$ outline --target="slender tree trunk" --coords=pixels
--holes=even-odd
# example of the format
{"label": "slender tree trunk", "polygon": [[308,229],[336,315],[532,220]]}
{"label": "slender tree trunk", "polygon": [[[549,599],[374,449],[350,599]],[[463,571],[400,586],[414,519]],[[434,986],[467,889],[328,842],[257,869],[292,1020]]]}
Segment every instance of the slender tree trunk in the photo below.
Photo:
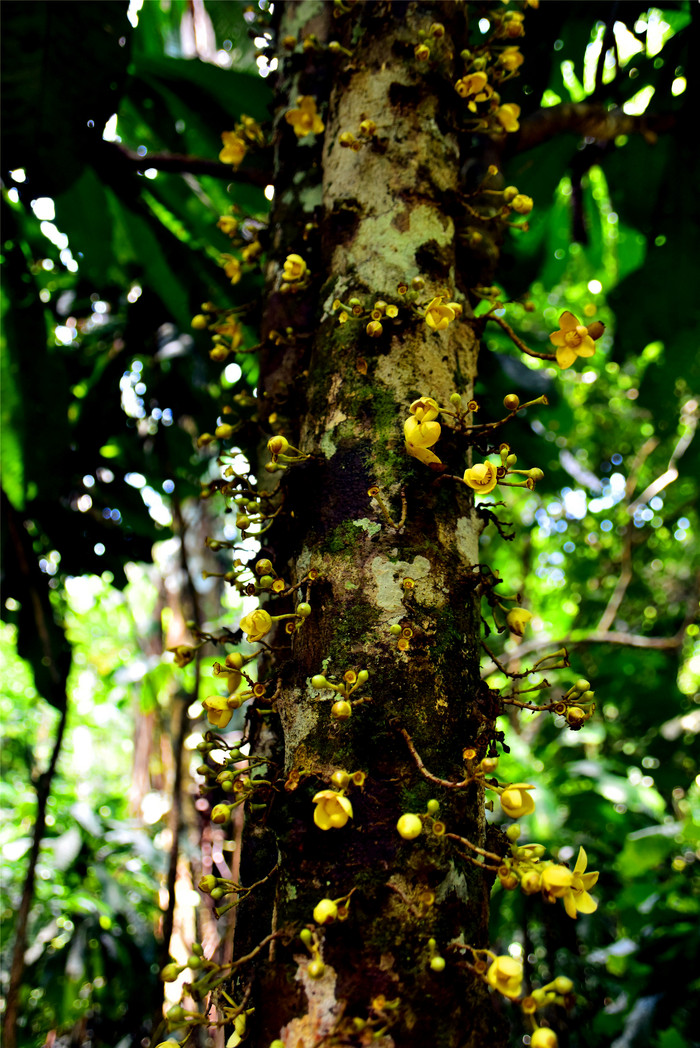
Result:
{"label": "slender tree trunk", "polygon": [[[291,336],[262,360],[262,399],[270,433],[280,432],[312,458],[287,470],[282,481],[284,508],[264,550],[287,581],[319,572],[310,589],[311,616],[291,638],[279,629],[273,644],[290,646],[281,671],[277,718],[251,717],[254,746],[283,764],[288,789],[279,791],[267,817],[247,825],[241,880],[250,884],[279,864],[279,873],[253,895],[239,913],[237,954],[278,932],[255,976],[251,1044],[265,1048],[276,1037],[291,1046],[367,1043],[368,1030],[387,1028],[376,1044],[441,1048],[503,1043],[484,985],[454,962],[438,973],[430,968],[429,938],[443,949],[452,940],[486,946],[489,886],[486,874],[458,856],[451,842],[426,830],[415,840],[403,841],[395,826],[402,813],[425,813],[429,798],[440,800],[440,820],[481,847],[487,842],[482,790],[476,786],[459,792],[434,785],[421,775],[403,733],[408,733],[429,772],[454,781],[464,777],[463,749],[470,746],[482,758],[493,744],[495,707],[479,679],[478,518],[468,489],[406,455],[402,427],[412,401],[425,394],[444,406],[457,391],[465,408],[473,392],[478,346],[456,262],[455,211],[462,157],[445,76],[434,77],[413,58],[419,32],[439,20],[448,30],[441,58],[451,72],[453,45],[464,35],[463,4],[361,4],[346,27],[332,18],[333,4],[302,3],[285,7],[280,33],[341,40],[354,54],[337,60],[329,90],[323,153],[296,143],[282,117],[300,95],[318,94],[328,57],[305,56],[281,84],[273,247],[281,262],[290,251],[304,256],[314,274],[311,288],[299,295],[280,293],[278,276],[269,298],[266,333],[292,328]],[[354,816],[340,829],[321,830],[313,820],[316,791],[333,788],[331,777],[335,771],[366,772],[365,785],[347,790]],[[397,289],[417,277],[424,279],[423,303],[440,294],[463,301],[466,318],[437,333],[410,309]],[[309,683],[316,673],[341,681],[347,670],[370,672],[349,721],[333,720],[328,695]],[[366,335],[368,317],[339,324],[331,303],[355,297],[367,311],[377,299],[400,306],[395,323],[384,317],[381,337]],[[346,920],[319,928],[312,920],[313,907],[323,898],[338,899],[351,892]],[[356,135],[363,118],[376,121],[377,137],[360,151],[340,148],[337,137],[346,130]],[[309,955],[297,935],[306,924],[317,937],[325,974],[309,978]],[[468,463],[445,431],[440,451],[449,473],[461,474]],[[389,523],[368,491],[376,486],[395,524]],[[399,650],[393,624],[411,633],[407,651]]]}

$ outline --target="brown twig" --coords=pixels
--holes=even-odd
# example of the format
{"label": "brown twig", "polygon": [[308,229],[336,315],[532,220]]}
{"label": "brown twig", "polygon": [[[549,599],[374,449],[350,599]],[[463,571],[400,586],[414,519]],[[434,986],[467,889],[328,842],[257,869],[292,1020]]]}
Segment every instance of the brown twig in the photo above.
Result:
{"label": "brown twig", "polygon": [[507,322],[501,318],[491,313],[485,315],[485,319],[495,322],[504,330],[516,347],[526,354],[539,359],[552,361],[556,360],[556,353],[551,353],[539,352],[531,349],[519,338]]}
{"label": "brown twig", "polygon": [[428,771],[416,749],[414,744],[408,732],[402,728],[398,728],[399,732],[405,739],[409,749],[420,772],[427,780],[448,789],[457,790],[464,789],[476,781],[475,777],[470,777],[458,782],[441,778],[434,775]]}

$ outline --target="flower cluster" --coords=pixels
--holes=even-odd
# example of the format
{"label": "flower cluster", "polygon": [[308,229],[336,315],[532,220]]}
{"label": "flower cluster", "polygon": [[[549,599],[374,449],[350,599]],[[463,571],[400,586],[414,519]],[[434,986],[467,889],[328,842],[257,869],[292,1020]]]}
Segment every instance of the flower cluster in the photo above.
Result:
{"label": "flower cluster", "polygon": [[589,893],[589,889],[595,885],[599,876],[597,871],[587,873],[587,858],[585,850],[581,847],[573,870],[550,860],[541,861],[546,849],[540,844],[517,845],[517,837],[514,832],[515,842],[511,846],[511,854],[505,858],[498,872],[499,881],[506,890],[513,890],[518,887],[527,895],[541,894],[546,903],[555,903],[557,899],[561,899],[567,914],[573,919],[577,918],[578,913],[591,914],[597,909],[597,903]]}
{"label": "flower cluster", "polygon": [[289,109],[285,114],[285,120],[292,127],[297,138],[303,138],[310,134],[319,134],[323,133],[325,126],[317,111],[316,101],[313,97],[308,95],[298,97],[296,108]]}

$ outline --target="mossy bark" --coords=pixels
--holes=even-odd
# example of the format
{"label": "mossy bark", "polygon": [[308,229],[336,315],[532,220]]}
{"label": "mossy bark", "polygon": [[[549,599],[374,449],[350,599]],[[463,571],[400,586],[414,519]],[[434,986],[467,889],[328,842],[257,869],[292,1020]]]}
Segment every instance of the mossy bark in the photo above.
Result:
{"label": "mossy bark", "polygon": [[[298,580],[314,568],[319,576],[310,589],[311,616],[292,637],[278,631],[274,644],[289,646],[277,662],[281,685],[273,718],[252,720],[256,743],[284,766],[273,804],[264,817],[248,820],[243,856],[243,883],[251,883],[279,863],[278,874],[241,908],[237,933],[243,953],[271,931],[284,932],[254,973],[251,1044],[264,1048],[276,1037],[294,1048],[320,1044],[364,1044],[360,1020],[378,1019],[377,997],[396,1002],[378,1046],[454,1048],[503,1043],[500,1027],[483,984],[457,965],[458,954],[448,952],[445,971],[431,971],[428,941],[432,936],[442,952],[453,940],[486,947],[490,882],[485,874],[459,857],[450,842],[426,829],[418,839],[404,842],[395,829],[402,812],[424,813],[430,797],[440,801],[440,819],[482,848],[486,842],[483,792],[476,786],[457,792],[431,784],[420,773],[400,729],[407,731],[430,772],[455,781],[464,776],[463,749],[472,746],[481,758],[492,744],[496,710],[479,677],[479,601],[474,589],[480,525],[469,490],[407,455],[402,427],[412,401],[425,394],[445,407],[455,391],[468,403],[475,382],[478,345],[458,267],[455,221],[463,148],[456,130],[453,42],[464,37],[464,4],[357,4],[343,21],[332,19],[333,6],[298,3],[284,10],[279,34],[313,32],[321,42],[336,38],[353,50],[352,58],[312,52],[286,62],[279,82],[277,194],[272,239],[280,264],[289,251],[303,255],[312,270],[312,284],[300,295],[281,293],[278,271],[271,272],[266,334],[290,326],[294,333],[263,356],[261,398],[270,433],[282,432],[310,458],[283,475],[284,509],[264,548],[286,579]],[[342,828],[323,831],[313,823],[313,794],[329,787],[335,770],[366,772],[366,783],[348,790],[354,817]],[[326,972],[316,981],[308,976],[309,956],[298,937],[320,899],[345,897],[353,888],[347,920],[316,929]],[[424,279],[421,303],[441,293],[464,302],[464,317],[435,333],[396,290],[416,277]],[[304,93],[326,102],[323,147],[298,143],[282,114]],[[315,673],[340,681],[347,669],[371,674],[348,721],[331,719],[329,693],[310,686]],[[367,318],[339,325],[331,304],[355,296],[369,309],[378,298],[400,308],[378,339],[366,335]],[[413,58],[419,32],[439,20],[447,30],[427,68]],[[445,427],[437,450],[451,475],[464,472],[466,451]],[[338,136],[368,118],[377,123],[377,136],[359,151],[339,147]],[[392,526],[367,491],[375,485],[397,524],[404,496],[407,511],[404,526]],[[408,651],[399,651],[392,624],[411,629]],[[281,785],[294,772],[301,776],[293,791]]]}

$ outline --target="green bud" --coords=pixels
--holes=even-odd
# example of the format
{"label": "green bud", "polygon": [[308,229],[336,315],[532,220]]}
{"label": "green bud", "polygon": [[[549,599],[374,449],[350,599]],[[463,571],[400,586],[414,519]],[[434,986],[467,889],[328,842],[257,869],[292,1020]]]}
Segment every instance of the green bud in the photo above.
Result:
{"label": "green bud", "polygon": [[163,967],[160,973],[161,980],[165,982],[174,982],[178,977],[184,968],[176,963],[172,962]]}
{"label": "green bud", "polygon": [[311,678],[311,683],[314,688],[321,690],[329,688],[328,680],[322,675],[316,675]]}
{"label": "green bud", "polygon": [[365,669],[358,671],[357,678],[357,684],[360,685],[365,684],[369,677],[369,672]]}
{"label": "green bud", "polygon": [[312,609],[310,604],[306,602],[302,602],[297,605],[296,612],[297,615],[304,619],[308,617],[311,613]]}

